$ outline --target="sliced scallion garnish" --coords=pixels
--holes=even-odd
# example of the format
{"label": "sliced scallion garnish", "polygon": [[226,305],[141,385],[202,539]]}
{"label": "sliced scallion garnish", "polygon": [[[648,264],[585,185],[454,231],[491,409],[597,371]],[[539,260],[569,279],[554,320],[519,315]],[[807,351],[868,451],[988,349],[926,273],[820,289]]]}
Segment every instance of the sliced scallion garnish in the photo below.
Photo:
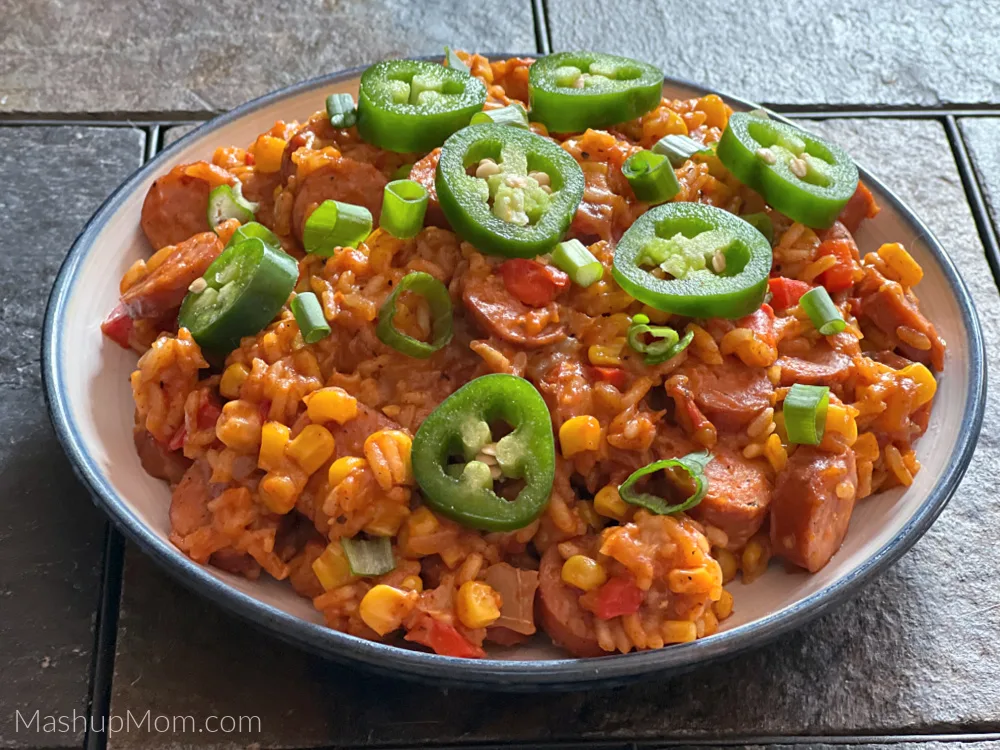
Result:
{"label": "sliced scallion garnish", "polygon": [[446,67],[459,71],[472,74],[471,73],[470,69],[461,59],[449,46],[444,46],[445,51]]}
{"label": "sliced scallion garnish", "polygon": [[804,385],[796,383],[789,390],[782,405],[786,432],[790,444],[818,445],[822,440],[825,429],[826,415],[829,403],[829,386]]}
{"label": "sliced scallion garnish", "polygon": [[306,220],[303,232],[303,244],[306,252],[326,257],[332,256],[337,247],[356,247],[368,237],[372,228],[372,215],[365,207],[327,199],[315,209]]}
{"label": "sliced scallion garnish", "polygon": [[408,239],[417,235],[422,230],[429,199],[428,191],[419,183],[406,179],[391,181],[385,186],[383,204],[380,219],[380,227],[394,237],[401,239]]}
{"label": "sliced scallion garnish", "polygon": [[579,240],[573,239],[558,243],[552,252],[551,257],[553,264],[568,275],[573,283],[583,287],[588,287],[602,278],[604,270],[601,264]]}
{"label": "sliced scallion garnish", "polygon": [[326,110],[332,126],[339,129],[348,128],[354,126],[357,120],[357,112],[354,100],[350,94],[344,93],[330,94],[326,100]]}
{"label": "sliced scallion garnish", "polygon": [[668,158],[672,166],[676,168],[681,166],[687,161],[697,154],[704,153],[710,153],[711,149],[686,135],[672,134],[663,137],[652,147],[652,151],[657,154],[662,154]]}
{"label": "sliced scallion garnish", "polygon": [[320,302],[313,292],[305,292],[294,296],[290,306],[304,340],[308,344],[313,344],[331,334],[331,328],[325,318]]}
{"label": "sliced scallion garnish", "polygon": [[622,171],[637,198],[642,201],[654,204],[664,203],[678,193],[680,188],[672,163],[667,156],[646,150],[635,152],[624,164]]}
{"label": "sliced scallion garnish", "polygon": [[[632,473],[618,488],[621,499],[630,504],[642,507],[657,515],[665,515],[685,511],[699,504],[707,492],[709,484],[703,470],[714,457],[706,451],[689,454],[680,458],[660,460],[649,464]],[[649,493],[636,493],[633,488],[640,479],[661,470],[670,470],[672,482],[677,483],[676,470],[686,473],[693,487],[689,496],[683,502],[671,505],[666,499]]]}
{"label": "sliced scallion garnish", "polygon": [[817,286],[802,295],[799,300],[799,304],[807,314],[818,331],[825,336],[837,334],[845,330],[846,322],[841,313],[834,304],[827,290],[821,286]]}
{"label": "sliced scallion garnish", "polygon": [[212,189],[209,195],[207,207],[207,217],[209,226],[213,228],[230,219],[237,219],[242,224],[253,221],[255,212],[259,209],[259,204],[247,201],[242,195],[241,184],[237,183],[235,189],[228,185],[220,185]]}
{"label": "sliced scallion garnish", "polygon": [[521,103],[515,102],[504,107],[478,112],[472,116],[470,124],[492,123],[504,124],[529,130],[530,126],[527,112]]}

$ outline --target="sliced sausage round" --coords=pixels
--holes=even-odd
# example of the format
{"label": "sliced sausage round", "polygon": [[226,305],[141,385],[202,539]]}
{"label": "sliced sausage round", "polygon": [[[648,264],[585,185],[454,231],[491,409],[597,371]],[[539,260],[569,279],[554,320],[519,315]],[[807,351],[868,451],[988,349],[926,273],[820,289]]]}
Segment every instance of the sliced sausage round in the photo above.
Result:
{"label": "sliced sausage round", "polygon": [[820,342],[803,357],[781,356],[776,363],[781,368],[780,385],[786,387],[797,383],[804,384],[833,386],[843,382],[849,377],[852,361],[850,357],[833,349],[824,342]]}
{"label": "sliced sausage round", "polygon": [[800,446],[789,459],[784,469],[778,474],[771,506],[770,538],[774,554],[811,572],[822,569],[840,547],[847,532],[856,497],[857,479],[855,455],[850,449],[840,453],[832,453],[809,446]]}
{"label": "sliced sausage round", "polygon": [[334,200],[366,207],[372,214],[373,222],[377,223],[381,212],[384,189],[387,181],[383,174],[374,166],[345,157],[340,158],[310,173],[298,184],[293,205],[292,225],[300,241],[306,221],[315,208],[327,200]]}
{"label": "sliced sausage round", "polygon": [[723,430],[738,430],[744,427],[764,409],[771,405],[770,397],[773,392],[773,386],[763,369],[747,367],[741,363],[728,359],[720,365],[687,364],[678,370],[689,378],[690,389],[699,408],[716,427]]}
{"label": "sliced sausage round", "polygon": [[211,516],[207,506],[212,497],[208,481],[209,473],[207,461],[199,460],[190,466],[172,493],[169,515],[172,531],[183,537],[211,523]]}
{"label": "sliced sausage round", "polygon": [[[154,250],[181,243],[197,233],[210,231],[207,215],[208,198],[212,187],[221,184],[234,184],[235,180],[227,171],[204,162],[181,165],[155,180],[145,198],[141,213],[141,227]],[[197,174],[211,176],[212,182],[207,180]]]}
{"label": "sliced sausage round", "polygon": [[562,581],[561,572],[563,560],[554,544],[547,549],[540,562],[538,609],[543,628],[556,644],[578,657],[600,656],[604,653],[599,645],[593,625],[593,615],[578,604],[579,592]]}
{"label": "sliced sausage round", "polygon": [[133,429],[134,442],[142,467],[150,476],[167,481],[172,485],[178,484],[184,476],[191,464],[191,459],[186,458],[181,451],[172,451],[159,442],[142,426],[137,425]]}
{"label": "sliced sausage round", "polygon": [[690,515],[697,520],[723,530],[728,536],[727,548],[733,550],[741,549],[764,523],[771,500],[772,487],[764,469],[759,463],[744,457],[740,452],[718,444],[713,450],[713,460],[705,467],[705,475],[708,480],[708,492],[700,503],[689,511]]}
{"label": "sliced sausage round", "polygon": [[[462,297],[467,309],[472,312],[480,327],[492,335],[518,345],[530,348],[536,348],[556,343],[565,339],[567,335],[563,324],[550,321],[557,319],[557,309],[554,302],[542,308],[530,308],[510,294],[500,274],[491,274],[487,276],[466,279]],[[540,316],[546,316],[551,320],[538,330],[534,322]]]}
{"label": "sliced sausage round", "polygon": [[142,319],[159,320],[176,311],[180,306],[192,282],[201,277],[210,265],[222,252],[223,244],[215,232],[203,232],[186,239],[178,245],[170,255],[146,277],[128,289],[121,297],[121,301],[132,320]]}
{"label": "sliced sausage round", "polygon": [[414,164],[410,172],[409,178],[423,186],[428,192],[428,206],[425,218],[425,225],[446,228],[450,227],[439,204],[436,192],[436,171],[442,148],[436,148]]}

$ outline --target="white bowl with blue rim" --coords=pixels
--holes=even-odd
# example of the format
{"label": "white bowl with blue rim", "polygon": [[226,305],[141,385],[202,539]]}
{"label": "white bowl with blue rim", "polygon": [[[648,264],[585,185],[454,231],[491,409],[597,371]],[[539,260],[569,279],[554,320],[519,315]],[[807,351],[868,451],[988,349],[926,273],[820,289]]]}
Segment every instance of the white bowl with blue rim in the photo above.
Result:
{"label": "white bowl with blue rim", "polygon": [[[844,545],[827,566],[814,575],[788,574],[779,563],[751,585],[730,585],[736,608],[717,634],[697,641],[656,650],[591,659],[571,659],[540,635],[524,646],[492,649],[486,661],[463,660],[376,643],[327,629],[309,600],[297,596],[288,584],[266,579],[251,581],[193,562],[169,542],[169,487],[143,471],[131,440],[134,408],[129,382],[137,357],[102,337],[99,324],[117,304],[119,279],[131,263],[152,253],[138,225],[143,199],[154,179],[179,164],[210,158],[217,145],[247,145],[279,119],[305,121],[335,91],[356,95],[361,69],[351,69],[305,82],[254,100],[201,126],[165,150],[129,178],[96,213],[76,241],[56,278],[45,320],[42,359],[47,396],[55,429],[77,472],[100,506],[127,536],[181,582],[277,636],[314,653],[388,674],[448,684],[523,691],[618,684],[650,675],[687,670],[706,662],[760,645],[800,625],[844,599],[899,558],[931,525],[955,490],[970,461],[983,417],[986,383],[983,339],[969,293],[943,247],[910,209],[876,178],[862,168],[862,177],[883,209],[876,218],[865,222],[855,238],[863,254],[886,241],[902,242],[925,270],[920,290],[921,306],[949,346],[928,429],[915,448],[923,467],[909,488],[896,488],[859,502]],[[675,99],[702,96],[708,90],[667,78],[664,94]],[[739,109],[753,106],[727,95],[725,100]]]}

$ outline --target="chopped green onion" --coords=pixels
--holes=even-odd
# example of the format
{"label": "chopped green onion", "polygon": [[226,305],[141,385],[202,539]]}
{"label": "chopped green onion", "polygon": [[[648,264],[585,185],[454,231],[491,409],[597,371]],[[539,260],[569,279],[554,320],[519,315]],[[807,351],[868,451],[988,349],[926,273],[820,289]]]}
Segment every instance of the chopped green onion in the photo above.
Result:
{"label": "chopped green onion", "polygon": [[451,68],[458,71],[462,71],[471,74],[470,69],[462,60],[449,46],[445,46],[445,67]]}
{"label": "chopped green onion", "polygon": [[786,432],[789,442],[793,444],[818,445],[822,440],[825,429],[826,416],[829,403],[829,386],[804,385],[796,383],[789,390],[782,405]]}
{"label": "chopped green onion", "polygon": [[[451,299],[447,288],[439,281],[426,272],[411,272],[402,278],[379,310],[376,334],[381,342],[406,355],[424,360],[448,344],[452,337],[453,320]],[[399,331],[393,323],[398,297],[404,292],[411,292],[424,297],[430,307],[431,315],[431,342],[421,341]]]}
{"label": "chopped green onion", "polygon": [[[660,460],[649,464],[632,473],[618,488],[620,496],[625,502],[642,507],[657,515],[665,515],[685,511],[699,504],[709,489],[709,483],[704,474],[704,469],[714,457],[707,451],[689,454],[680,458]],[[641,478],[664,469],[673,470],[667,473],[674,483],[678,483],[677,469],[687,474],[693,486],[692,494],[680,503],[672,505],[661,497],[647,493],[635,493],[632,488]]]}
{"label": "chopped green onion", "polygon": [[530,129],[528,115],[523,105],[516,101],[507,106],[495,109],[478,112],[472,116],[470,124],[495,123],[508,125],[525,129]]}
{"label": "chopped green onion", "polygon": [[403,164],[394,171],[392,175],[392,180],[408,179],[414,166],[412,162]]}
{"label": "chopped green onion", "polygon": [[384,575],[392,571],[396,566],[390,539],[386,537],[378,537],[371,539],[341,539],[341,544],[348,562],[350,571],[354,576],[367,577]]}
{"label": "chopped green onion", "polygon": [[308,344],[313,344],[330,335],[331,329],[325,318],[321,304],[315,294],[311,292],[305,292],[295,296],[291,302],[291,308],[304,340]]}
{"label": "chopped green onion", "polygon": [[668,158],[672,166],[676,168],[681,166],[687,161],[697,154],[704,153],[712,153],[710,148],[685,135],[671,134],[660,139],[652,148],[653,153],[662,154]]}
{"label": "chopped green onion", "polygon": [[759,119],[768,120],[770,119],[770,115],[765,109],[761,108],[757,108],[752,110],[748,114],[751,116]]}
{"label": "chopped green onion", "polygon": [[356,247],[367,238],[372,229],[372,215],[365,207],[327,199],[315,209],[306,221],[303,233],[303,244],[306,252],[330,258],[337,247]]}
{"label": "chopped green onion", "polygon": [[555,266],[569,275],[570,279],[579,286],[588,287],[603,277],[604,269],[602,265],[587,248],[577,238],[558,243],[551,254],[552,261]]}
{"label": "chopped green onion", "polygon": [[764,212],[759,212],[745,215],[740,217],[745,221],[753,226],[767,239],[769,243],[773,243],[773,236],[774,234],[773,223],[769,215]]}
{"label": "chopped green onion", "polygon": [[817,286],[802,295],[798,303],[807,314],[818,331],[825,336],[837,334],[845,330],[846,323],[841,313],[834,304],[827,290],[821,286]]}
{"label": "chopped green onion", "polygon": [[[627,333],[627,339],[631,348],[637,352],[645,354],[644,363],[651,366],[664,362],[680,353],[690,344],[693,338],[693,332],[688,332],[682,340],[675,329],[665,326],[650,326],[648,316],[641,314],[636,314],[633,318]],[[651,335],[655,340],[651,343],[646,343],[642,337],[646,335]]]}
{"label": "chopped green onion", "polygon": [[680,186],[672,165],[666,156],[646,150],[635,152],[624,164],[622,171],[637,198],[642,201],[655,204],[666,202],[680,191]]}
{"label": "chopped green onion", "polygon": [[345,93],[330,94],[326,100],[326,110],[332,126],[339,129],[349,128],[355,125],[357,120],[357,112],[353,97],[349,94]]}
{"label": "chopped green onion", "polygon": [[387,184],[384,190],[384,197],[379,226],[395,238],[406,239],[416,236],[422,230],[429,199],[428,192],[422,185],[412,180],[404,179],[393,181]]}
{"label": "chopped green onion", "polygon": [[220,185],[212,189],[209,195],[207,207],[207,217],[209,226],[213,229],[227,220],[234,219],[240,220],[241,224],[253,221],[255,212],[259,209],[259,204],[247,201],[242,195],[241,183],[237,183],[235,189],[228,185]]}
{"label": "chopped green onion", "polygon": [[279,239],[270,229],[257,222],[249,222],[241,225],[233,234],[226,246],[227,248],[249,239],[259,239],[268,246],[278,250],[283,249]]}

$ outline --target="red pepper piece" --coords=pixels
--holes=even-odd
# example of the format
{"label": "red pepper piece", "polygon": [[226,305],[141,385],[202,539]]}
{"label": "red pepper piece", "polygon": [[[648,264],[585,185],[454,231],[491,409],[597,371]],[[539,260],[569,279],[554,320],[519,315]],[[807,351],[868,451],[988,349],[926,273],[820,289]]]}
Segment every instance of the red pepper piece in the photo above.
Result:
{"label": "red pepper piece", "polygon": [[606,620],[619,616],[633,614],[638,611],[644,598],[644,593],[635,583],[631,577],[618,576],[610,579],[599,588],[582,596],[580,602],[583,607],[593,612],[599,619]]}
{"label": "red pepper piece", "polygon": [[482,658],[486,656],[484,650],[468,641],[455,627],[437,620],[427,614],[406,634],[405,640],[427,646],[440,655],[462,658]]}
{"label": "red pepper piece", "polygon": [[624,390],[628,378],[628,374],[624,369],[617,367],[591,366],[589,369],[593,380],[609,383],[619,390]]}
{"label": "red pepper piece", "polygon": [[214,397],[205,393],[202,397],[197,414],[197,423],[198,429],[203,430],[214,428],[223,410]]}
{"label": "red pepper piece", "polygon": [[532,260],[519,258],[506,261],[498,267],[506,287],[510,293],[524,304],[535,307],[542,307],[551,303],[560,292],[569,286],[570,280],[567,274],[552,266],[542,264]]}
{"label": "red pepper piece", "polygon": [[771,304],[774,310],[782,311],[798,304],[800,298],[812,288],[808,283],[784,277],[776,277],[769,280],[769,289],[772,295]]}
{"label": "red pepper piece", "polygon": [[185,425],[182,425],[173,436],[168,444],[168,449],[171,451],[176,451],[182,448],[187,435]]}
{"label": "red pepper piece", "polygon": [[123,348],[130,349],[129,340],[134,327],[134,322],[127,312],[123,304],[119,304],[101,325],[102,332],[110,339]]}
{"label": "red pepper piece", "polygon": [[819,246],[817,258],[832,254],[836,259],[836,265],[819,275],[818,280],[831,294],[849,289],[854,285],[854,260],[852,250],[853,242],[845,239],[835,239],[825,241]]}

